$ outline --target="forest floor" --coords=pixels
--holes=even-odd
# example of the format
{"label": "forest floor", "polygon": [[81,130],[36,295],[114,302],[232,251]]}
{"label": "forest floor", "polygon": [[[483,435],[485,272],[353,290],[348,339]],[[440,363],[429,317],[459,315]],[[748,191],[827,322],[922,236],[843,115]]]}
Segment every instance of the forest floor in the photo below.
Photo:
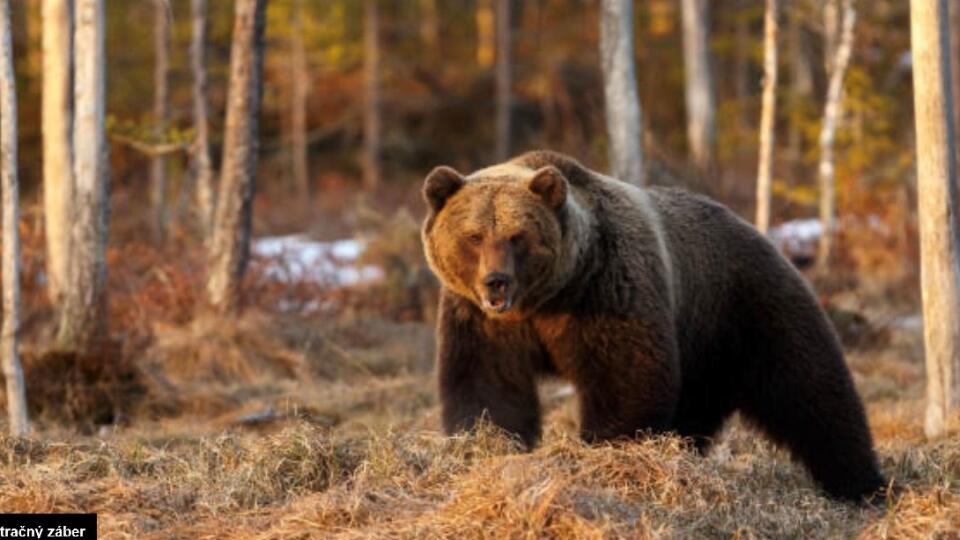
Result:
{"label": "forest floor", "polygon": [[438,432],[438,412],[431,373],[432,331],[426,323],[389,321],[373,316],[355,316],[324,324],[309,318],[270,319],[253,312],[230,324],[196,322],[159,329],[137,368],[150,376],[152,397],[177,401],[178,415],[149,417],[147,404],[126,427],[102,427],[95,436],[51,428],[31,440],[0,437],[0,512],[97,512],[101,538],[436,538],[781,537],[953,538],[960,533],[960,440],[956,432],[939,442],[926,442],[921,434],[923,373],[920,333],[909,326],[888,331],[884,346],[849,351],[847,356],[866,402],[884,473],[900,487],[898,493],[872,508],[844,504],[824,498],[803,470],[738,419],[731,422],[717,447],[703,459],[672,437],[662,437],[626,444],[587,446],[576,439],[575,402],[567,386],[551,382],[542,387],[547,429],[542,445],[528,453],[490,427],[449,439]]}
{"label": "forest floor", "polygon": [[[73,359],[41,350],[50,341],[51,313],[42,285],[42,239],[38,229],[24,226],[24,362],[36,433],[23,439],[0,435],[0,512],[97,512],[101,539],[495,538],[784,538],[862,537],[867,538],[959,538],[960,529],[960,419],[954,419],[949,437],[928,443],[922,433],[924,375],[922,338],[913,292],[906,304],[855,291],[831,295],[832,316],[847,344],[847,358],[866,406],[884,473],[899,489],[875,506],[856,506],[826,499],[802,468],[738,418],[733,419],[708,457],[699,457],[677,438],[660,437],[629,443],[589,446],[578,441],[575,398],[567,385],[547,381],[541,389],[546,419],[543,444],[529,453],[488,425],[467,436],[442,436],[433,376],[433,333],[429,298],[411,294],[423,272],[416,220],[401,212],[391,218],[366,217],[384,232],[370,237],[358,264],[381,267],[384,287],[358,296],[336,287],[276,279],[276,261],[255,260],[246,287],[248,308],[236,320],[199,314],[203,256],[196,249],[176,248],[164,253],[131,242],[110,250],[110,322],[121,361],[104,368],[105,358]],[[259,229],[275,233],[296,231],[304,216],[258,210]],[[328,231],[320,239],[342,238],[363,220],[330,232],[331,220],[312,217]],[[117,237],[142,238],[132,224],[120,220],[112,226]],[[114,195],[119,217],[144,214],[128,210],[122,192]],[[295,260],[287,262],[284,276],[296,271]],[[334,216],[343,209],[326,198]]]}

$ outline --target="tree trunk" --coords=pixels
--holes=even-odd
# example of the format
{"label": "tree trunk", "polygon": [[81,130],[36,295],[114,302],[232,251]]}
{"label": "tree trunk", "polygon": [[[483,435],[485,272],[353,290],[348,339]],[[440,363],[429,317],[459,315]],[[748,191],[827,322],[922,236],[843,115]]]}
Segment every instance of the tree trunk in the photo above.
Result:
{"label": "tree trunk", "polygon": [[364,87],[365,99],[364,120],[363,179],[365,191],[375,192],[379,184],[381,175],[380,164],[380,137],[381,133],[379,43],[378,0],[365,0],[364,9]]}
{"label": "tree trunk", "polygon": [[825,0],[824,6],[823,33],[823,43],[824,65],[825,72],[829,76],[833,71],[836,55],[836,51],[840,30],[839,20],[840,12],[839,0]]}
{"label": "tree trunk", "polygon": [[[813,75],[809,56],[803,45],[803,35],[800,17],[802,11],[794,4],[788,14],[788,42],[791,72],[790,80],[791,86],[790,99],[793,117],[789,123],[789,139],[788,144],[790,161],[797,167],[801,162],[803,151],[803,140],[800,123],[798,120],[803,100],[811,96],[813,87]],[[796,5],[796,0],[791,1]]]}
{"label": "tree trunk", "polygon": [[[167,127],[169,103],[169,61],[170,33],[168,0],[154,0],[154,51],[155,55],[154,76],[154,102],[153,106],[154,124],[154,136],[158,141],[165,138]],[[152,156],[150,167],[150,199],[152,219],[151,226],[155,240],[162,240],[165,234],[166,222],[166,192],[167,188],[166,159],[163,154]]]}
{"label": "tree trunk", "polygon": [[605,93],[605,109],[611,171],[616,178],[639,185],[644,183],[641,111],[638,96],[635,72],[632,0],[602,0],[600,7],[600,51]]}
{"label": "tree trunk", "polygon": [[210,240],[214,206],[213,169],[211,165],[208,121],[207,78],[205,56],[207,21],[207,0],[191,0],[192,30],[190,48],[190,58],[193,83],[192,89],[193,121],[195,132],[195,142],[192,151],[191,167],[195,183],[197,204],[200,224],[205,241]]}
{"label": "tree trunk", "polygon": [[748,114],[749,110],[748,106],[753,87],[750,73],[751,55],[752,57],[750,29],[749,25],[750,19],[748,15],[752,8],[753,0],[739,0],[736,5],[736,15],[734,23],[734,89],[736,98],[737,114],[737,128],[741,131],[751,131],[753,127],[753,118]]}
{"label": "tree trunk", "polygon": [[258,148],[258,121],[261,97],[265,0],[236,0],[226,117],[223,161],[208,264],[207,294],[209,303],[221,313],[235,312],[239,304],[239,288],[249,260],[252,209]]}
{"label": "tree trunk", "polygon": [[960,260],[958,256],[957,223],[957,177],[951,96],[947,0],[911,0],[911,45],[914,61],[913,74],[918,176],[917,182],[921,253],[921,277],[927,381],[927,406],[924,424],[925,434],[930,438],[944,435],[947,415],[958,404],[957,371],[960,366]]}
{"label": "tree trunk", "polygon": [[706,170],[713,164],[716,132],[716,107],[712,75],[712,64],[709,48],[709,18],[706,0],[682,0],[684,66],[686,79],[686,102],[688,142],[693,160],[699,169]]}
{"label": "tree trunk", "polygon": [[485,70],[493,66],[495,56],[496,42],[494,23],[494,11],[493,0],[478,0],[476,5],[475,20],[477,37],[476,58],[477,63],[481,70]]}
{"label": "tree trunk", "polygon": [[764,22],[764,73],[762,105],[759,140],[759,154],[756,211],[756,227],[765,235],[769,230],[771,210],[773,154],[775,138],[776,96],[778,71],[777,70],[777,59],[778,9],[777,0],[766,0],[766,10]]}
{"label": "tree trunk", "polygon": [[512,144],[511,140],[512,128],[511,124],[512,84],[512,41],[511,14],[512,4],[510,0],[497,0],[496,11],[496,132],[496,157],[498,161],[506,160],[510,155]]}
{"label": "tree trunk", "polygon": [[[30,81],[29,91],[33,92],[37,89],[36,83],[42,76],[42,45],[39,49],[34,45],[42,42],[42,0],[30,0],[26,2],[15,2],[14,6],[25,4],[27,8],[23,14],[22,19],[23,30],[26,35],[25,51],[23,55],[25,59],[21,77],[25,74]],[[12,24],[17,25],[16,20]]]}
{"label": "tree trunk", "polygon": [[107,241],[109,204],[108,197],[109,176],[105,132],[105,82],[104,9],[103,0],[77,0],[75,4],[76,14],[74,40],[75,55],[73,144],[74,152],[75,210],[71,233],[72,268],[69,287],[65,291],[58,341],[61,348],[82,353],[90,352],[104,340],[106,328],[106,271],[105,250]]}
{"label": "tree trunk", "polygon": [[953,110],[952,125],[955,135],[960,129],[960,2],[953,1],[948,3],[949,17],[950,24],[949,33],[950,44],[949,48],[950,54],[950,75],[952,92],[951,96],[952,100]]}
{"label": "tree trunk", "polygon": [[61,306],[60,300],[67,285],[70,262],[70,227],[73,217],[73,198],[74,184],[72,166],[72,62],[73,2],[69,0],[42,0],[42,60],[43,66],[42,117],[43,157],[43,188],[48,284],[48,295],[53,306]]}
{"label": "tree trunk", "polygon": [[291,137],[293,164],[294,181],[298,195],[305,204],[308,200],[310,188],[307,155],[306,117],[307,99],[309,88],[309,80],[305,48],[303,36],[303,0],[294,0],[291,23],[292,39],[291,56],[292,68]]}
{"label": "tree trunk", "polygon": [[837,125],[842,114],[843,82],[852,51],[853,33],[856,14],[851,0],[844,0],[840,40],[836,47],[835,56],[830,63],[833,69],[830,76],[825,102],[824,115],[819,139],[820,149],[820,159],[818,169],[820,188],[820,218],[823,228],[818,247],[817,266],[824,270],[829,264],[832,253],[832,241],[836,231],[835,190],[835,170],[833,150]]}
{"label": "tree trunk", "polygon": [[437,0],[420,0],[419,4],[420,10],[419,32],[421,43],[425,58],[435,58],[437,52],[436,48],[439,44],[440,27]]}
{"label": "tree trunk", "polygon": [[2,184],[2,249],[2,293],[3,319],[0,331],[0,354],[2,358],[2,370],[5,380],[10,433],[16,436],[27,435],[29,429],[24,378],[19,358],[20,296],[20,255],[17,162],[17,115],[16,88],[12,49],[12,33],[9,4],[7,0],[0,2],[0,118],[0,152]]}

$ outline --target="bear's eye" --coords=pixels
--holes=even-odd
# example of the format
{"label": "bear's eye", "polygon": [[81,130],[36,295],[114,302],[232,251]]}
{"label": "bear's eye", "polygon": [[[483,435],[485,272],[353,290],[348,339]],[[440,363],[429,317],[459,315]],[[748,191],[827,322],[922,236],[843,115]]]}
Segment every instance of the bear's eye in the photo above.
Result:
{"label": "bear's eye", "polygon": [[468,243],[472,245],[477,246],[481,244],[483,238],[481,234],[477,233],[469,234],[466,238]]}
{"label": "bear's eye", "polygon": [[517,247],[522,247],[525,242],[525,238],[522,233],[518,233],[511,236],[509,240],[512,246]]}

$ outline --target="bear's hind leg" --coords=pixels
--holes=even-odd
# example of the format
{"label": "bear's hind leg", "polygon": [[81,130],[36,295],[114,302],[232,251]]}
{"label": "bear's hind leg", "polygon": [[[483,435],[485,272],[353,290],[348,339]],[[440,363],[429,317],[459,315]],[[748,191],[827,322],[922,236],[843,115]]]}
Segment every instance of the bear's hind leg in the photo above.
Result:
{"label": "bear's hind leg", "polygon": [[681,398],[676,415],[675,430],[680,436],[691,440],[698,453],[705,455],[713,444],[717,435],[725,422],[734,411],[733,405],[725,401],[721,403],[717,400],[709,401],[702,398],[703,393],[699,396],[689,396],[685,390]]}
{"label": "bear's hind leg", "polygon": [[816,481],[833,497],[850,500],[859,500],[879,492],[884,487],[884,480],[879,470],[871,436],[862,404],[857,394],[837,341],[824,321],[796,321],[801,328],[779,334],[778,338],[768,339],[753,358],[742,394],[741,412],[778,443],[785,445],[795,457],[804,463]]}

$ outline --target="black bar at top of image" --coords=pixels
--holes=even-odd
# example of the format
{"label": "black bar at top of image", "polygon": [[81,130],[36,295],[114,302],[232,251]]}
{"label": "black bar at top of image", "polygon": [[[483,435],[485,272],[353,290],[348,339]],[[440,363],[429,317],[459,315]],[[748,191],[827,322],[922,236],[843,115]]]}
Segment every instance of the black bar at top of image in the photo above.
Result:
{"label": "black bar at top of image", "polygon": [[97,539],[97,514],[30,514],[16,513],[4,514],[0,513],[0,540],[13,539],[72,539],[93,540]]}

